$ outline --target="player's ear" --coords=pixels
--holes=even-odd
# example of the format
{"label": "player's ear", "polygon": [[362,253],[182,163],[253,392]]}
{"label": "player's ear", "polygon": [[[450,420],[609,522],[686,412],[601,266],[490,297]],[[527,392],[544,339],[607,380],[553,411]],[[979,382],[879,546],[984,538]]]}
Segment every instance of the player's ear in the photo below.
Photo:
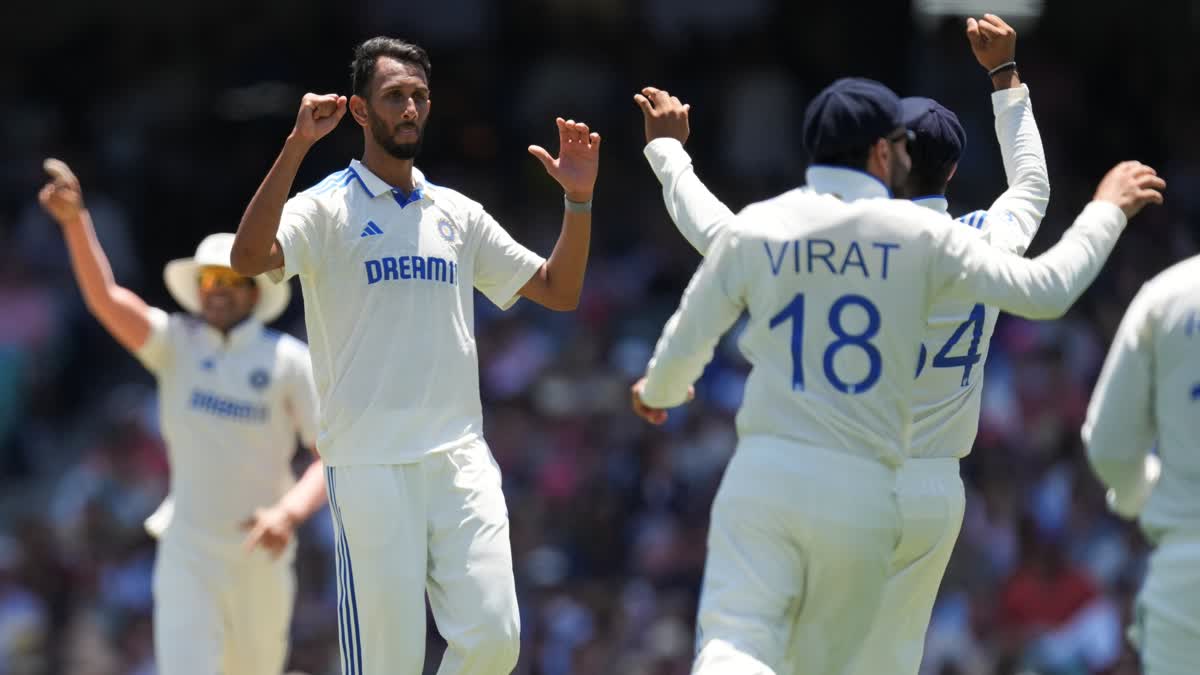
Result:
{"label": "player's ear", "polygon": [[866,166],[866,171],[886,184],[890,185],[891,179],[890,173],[892,148],[890,142],[884,138],[880,138],[869,148]]}
{"label": "player's ear", "polygon": [[349,99],[348,105],[350,113],[358,124],[363,127],[368,127],[367,100],[356,94]]}
{"label": "player's ear", "polygon": [[951,181],[956,173],[958,165],[958,162],[955,162],[952,166],[946,180],[947,184]]}

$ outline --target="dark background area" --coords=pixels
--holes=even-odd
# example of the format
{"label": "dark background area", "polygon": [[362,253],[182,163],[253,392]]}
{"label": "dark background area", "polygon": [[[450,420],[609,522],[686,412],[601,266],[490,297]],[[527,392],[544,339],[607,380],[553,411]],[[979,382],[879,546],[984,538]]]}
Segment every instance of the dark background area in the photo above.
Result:
{"label": "dark background area", "polygon": [[[646,83],[666,88],[692,104],[691,151],[701,178],[734,209],[804,182],[799,123],[810,96],[840,75],[880,78],[899,93],[935,97],[960,115],[970,142],[949,196],[954,215],[986,207],[1005,187],[994,136],[988,79],[969,52],[960,15],[927,16],[924,6],[970,7],[974,2],[788,2],[784,0],[440,0],[431,3],[199,2],[67,2],[12,7],[0,30],[0,390],[0,674],[152,674],[149,575],[155,550],[140,524],[163,496],[167,475],[150,377],[84,311],[58,230],[35,204],[42,157],[60,156],[75,168],[119,281],[157,306],[176,311],[160,279],[164,262],[191,254],[204,234],[232,230],[288,132],[304,91],[347,93],[350,50],[363,38],[385,33],[422,43],[432,56],[432,116],[419,165],[430,179],[478,199],[523,243],[548,255],[560,225],[560,190],[524,148],[531,143],[554,146],[554,116],[586,121],[604,136],[589,273],[582,306],[574,314],[553,314],[524,303],[503,315],[479,298],[477,321],[487,437],[505,473],[523,617],[522,675],[686,674],[709,503],[735,440],[732,424],[747,366],[728,339],[698,386],[699,396],[661,431],[643,424],[627,411],[627,386],[644,368],[654,341],[699,260],[665,216],[656,179],[645,165],[640,115],[630,99]],[[1113,163],[1134,158],[1156,166],[1169,182],[1166,206],[1149,209],[1132,223],[1097,283],[1064,319],[1039,324],[1004,316],[993,340],[979,440],[963,467],[969,494],[968,515],[934,615],[925,655],[927,673],[1138,673],[1122,635],[1148,550],[1135,528],[1108,515],[1077,438],[1086,403],[1115,325],[1142,281],[1197,249],[1200,200],[1199,2],[1173,0],[1147,4],[1054,0],[1026,19],[1004,11],[1042,3],[999,0],[988,8],[1017,26],[1020,74],[1030,87],[1047,154],[1054,194],[1033,253],[1052,245]],[[315,675],[338,671],[329,516],[320,512],[303,531],[292,666]],[[296,188],[312,185],[362,152],[359,127],[345,121],[307,157]],[[304,337],[298,298],[278,327]],[[431,665],[441,652],[431,630]]]}

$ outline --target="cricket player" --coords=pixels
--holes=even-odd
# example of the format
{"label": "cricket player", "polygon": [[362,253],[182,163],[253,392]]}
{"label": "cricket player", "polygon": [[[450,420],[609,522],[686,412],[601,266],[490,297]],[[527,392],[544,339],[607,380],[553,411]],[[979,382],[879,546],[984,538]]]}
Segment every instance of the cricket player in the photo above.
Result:
{"label": "cricket player", "polygon": [[[897,476],[897,493],[903,528],[877,618],[852,673],[918,673],[925,634],[943,574],[954,547],[965,510],[965,492],[959,472],[959,459],[970,452],[976,434],[981,400],[983,366],[999,310],[968,300],[950,299],[934,307],[924,340],[920,344],[913,404],[912,447]],[[992,77],[995,125],[1009,187],[987,210],[972,212],[957,221],[993,247],[1023,255],[1044,216],[1049,197],[1048,171],[1027,88],[1021,83],[1015,67],[1016,32],[998,17],[986,14],[981,20],[968,19],[965,33],[976,58]],[[664,91],[649,88],[635,99],[645,115],[648,143],[644,153],[662,184],[668,211],[688,240],[703,254],[734,216],[697,178],[682,144],[688,136],[688,108]],[[948,213],[946,190],[966,146],[966,135],[955,114],[929,98],[904,98],[901,102],[904,125],[916,135],[909,149],[912,167],[899,194],[939,213]],[[796,635],[788,651],[796,655],[811,649],[808,639],[824,639],[819,635]],[[821,191],[825,178],[819,170],[809,174],[809,185]],[[828,185],[826,191],[837,192],[837,185]]]}
{"label": "cricket player", "polygon": [[[301,279],[322,417],[318,443],[327,466],[329,492],[338,539],[339,616],[343,670],[348,675],[414,675],[424,664],[426,591],[440,632],[449,643],[438,673],[484,675],[510,674],[518,660],[519,628],[507,515],[499,470],[483,438],[477,352],[473,329],[475,288],[504,310],[523,297],[554,310],[573,310],[581,292],[589,245],[592,195],[598,167],[600,136],[581,123],[557,119],[561,155],[556,159],[538,145],[528,148],[566,192],[561,234],[548,261],[519,244],[476,202],[451,189],[428,182],[414,164],[431,108],[430,60],[420,46],[380,36],[358,45],[352,66],[352,97],[305,95],[293,131],[242,219],[233,251],[233,267],[246,275],[267,272]],[[363,159],[288,200],[299,164],[313,144],[335,128],[348,107],[364,138]]]}
{"label": "cricket player", "polygon": [[1139,517],[1142,528],[1154,546],[1144,584],[1136,603],[1136,623],[1129,632],[1142,657],[1142,672],[1151,675],[1183,675],[1197,672],[1197,646],[1200,642],[1200,440],[1200,256],[1193,256],[1160,273],[1141,288],[1129,307],[1119,327],[1092,396],[1082,434],[1093,469],[1107,487],[1110,507],[1125,518]]}
{"label": "cricket player", "polygon": [[299,440],[312,451],[317,429],[316,396],[307,349],[301,341],[264,328],[288,306],[289,287],[237,274],[228,266],[233,234],[212,234],[201,242],[194,257],[170,261],[163,270],[167,289],[188,314],[167,314],[116,283],[85,206],[79,181],[60,161],[48,159],[47,168],[54,177],[39,193],[40,202],[63,229],[75,275],[88,309],[123,347],[133,353],[158,380],[160,418],[170,466],[170,497],[146,525],[159,539],[153,578],[155,654],[161,675],[279,675],[284,667],[295,585],[293,529],[325,502],[323,471],[318,459],[296,483],[290,466]]}
{"label": "cricket player", "polygon": [[1147,203],[1160,201],[1164,184],[1149,167],[1133,162],[1117,165],[1100,184],[1095,197],[1056,246],[1032,261],[995,248],[944,215],[909,202],[889,199],[889,190],[904,185],[909,169],[900,99],[878,82],[847,78],[821,92],[806,110],[803,137],[822,182],[747,207],[714,243],[660,339],[645,378],[633,388],[634,411],[653,423],[665,421],[666,409],[683,403],[721,336],[746,309],[750,317],[739,343],[752,365],[737,423],[740,441],[714,501],[698,623],[698,654],[693,673],[777,673],[785,664],[786,643],[793,631],[816,636],[793,672],[844,673],[860,650],[879,606],[901,529],[896,471],[908,453],[913,431],[916,352],[937,303],[966,298],[1033,318],[1061,316],[1096,275],[1128,219]]}

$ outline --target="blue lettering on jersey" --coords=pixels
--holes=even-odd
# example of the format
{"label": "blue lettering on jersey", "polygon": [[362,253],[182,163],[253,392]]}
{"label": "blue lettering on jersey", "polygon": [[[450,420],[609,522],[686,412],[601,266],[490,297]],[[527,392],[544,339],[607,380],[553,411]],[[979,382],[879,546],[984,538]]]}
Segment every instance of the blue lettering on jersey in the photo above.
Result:
{"label": "blue lettering on jersey", "polygon": [[243,422],[265,423],[269,418],[269,409],[265,406],[225,398],[213,393],[200,390],[193,390],[190,401],[190,407],[194,410],[221,417]]}
{"label": "blue lettering on jersey", "polygon": [[1185,330],[1185,335],[1190,338],[1194,336],[1195,334],[1200,333],[1200,312],[1193,311],[1189,314]]}
{"label": "blue lettering on jersey", "polygon": [[456,273],[458,268],[455,262],[432,256],[398,256],[364,261],[367,283],[371,285],[383,281],[406,280],[419,280],[457,285]]}
{"label": "blue lettering on jersey", "polygon": [[[803,271],[808,274],[824,272],[839,276],[847,276],[848,270],[857,269],[864,279],[873,278],[870,270],[874,269],[877,277],[884,280],[888,278],[890,255],[893,249],[899,249],[901,244],[885,242],[865,242],[851,241],[842,251],[834,241],[824,239],[784,241],[776,251],[771,242],[764,242],[764,249],[773,276],[779,276],[790,247],[794,273],[799,274]],[[802,265],[802,259],[807,262]]]}
{"label": "blue lettering on jersey", "polygon": [[1192,390],[1191,395],[1192,400],[1200,400],[1200,383],[1197,383]]}

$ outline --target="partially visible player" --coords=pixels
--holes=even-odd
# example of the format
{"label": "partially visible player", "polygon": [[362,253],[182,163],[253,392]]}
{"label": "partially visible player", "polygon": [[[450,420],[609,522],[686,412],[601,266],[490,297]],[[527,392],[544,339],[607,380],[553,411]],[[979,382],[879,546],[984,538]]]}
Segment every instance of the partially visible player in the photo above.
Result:
{"label": "partially visible player", "polygon": [[290,464],[297,447],[297,436],[312,451],[317,427],[316,398],[307,348],[301,341],[266,329],[263,324],[279,316],[290,300],[288,287],[237,274],[228,266],[233,234],[213,234],[201,241],[195,257],[170,261],[163,272],[167,288],[188,314],[167,314],[116,283],[91,221],[77,177],[59,160],[46,161],[53,178],[39,193],[39,201],[62,227],[77,280],[88,309],[121,345],[134,354],[158,379],[161,424],[170,463],[170,497],[146,525],[160,539],[153,577],[155,655],[161,675],[279,675],[284,667],[295,586],[293,530],[325,502],[321,461],[314,461],[297,483]]}
{"label": "partially visible player", "polygon": [[[598,169],[601,138],[584,124],[558,118],[559,158],[534,145],[529,150],[564,191],[562,230],[548,261],[521,245],[477,202],[452,189],[430,183],[414,165],[432,105],[429,57],[421,47],[396,39],[378,36],[358,46],[351,66],[353,97],[306,95],[280,155],[247,208],[238,230],[233,265],[245,273],[300,277],[322,413],[319,447],[327,464],[330,498],[339,541],[338,562],[343,671],[348,675],[414,675],[425,662],[426,592],[439,630],[448,643],[438,672],[444,675],[508,675],[516,665],[519,651],[519,621],[507,514],[499,470],[484,439],[473,320],[476,288],[503,310],[523,297],[556,311],[574,310],[582,288],[591,231],[591,200]],[[362,132],[363,158],[288,200],[299,165],[313,144],[335,128],[348,108]]]}
{"label": "partially visible player", "polygon": [[1189,675],[1197,671],[1200,636],[1200,256],[1194,256],[1167,269],[1145,284],[1131,303],[1119,327],[1092,396],[1082,434],[1093,469],[1108,488],[1108,501],[1114,511],[1127,518],[1139,517],[1142,528],[1154,546],[1144,584],[1137,598],[1136,623],[1129,632],[1141,655],[1143,672],[1149,675]]}
{"label": "partially visible player", "polygon": [[785,663],[786,644],[793,630],[820,636],[792,667],[804,673],[843,673],[860,650],[881,601],[901,523],[895,499],[896,471],[910,448],[916,351],[936,302],[966,297],[1037,319],[1061,315],[1095,277],[1128,219],[1146,204],[1161,201],[1162,182],[1149,167],[1132,162],[1116,166],[1101,183],[1095,197],[1058,244],[1032,262],[992,247],[940,213],[888,197],[888,187],[902,186],[909,169],[900,101],[888,88],[868,80],[844,79],[828,87],[809,105],[804,122],[805,144],[837,192],[810,186],[747,207],[715,242],[666,327],[644,379],[632,390],[635,413],[661,424],[668,408],[683,403],[721,336],[746,309],[750,317],[739,343],[752,365],[737,423],[740,441],[714,501],[697,631],[699,651],[693,672],[750,675],[777,672]]}
{"label": "partially visible player", "polygon": [[[977,431],[985,359],[999,311],[968,298],[940,302],[933,310],[920,350],[914,389],[912,447],[899,472],[897,491],[903,528],[877,619],[852,672],[868,675],[876,673],[917,674],[921,661],[925,634],[938,590],[961,526],[966,500],[958,460],[970,452]],[[986,210],[975,211],[959,218],[962,227],[1000,250],[1023,255],[1037,230],[1048,204],[1050,188],[1044,153],[1027,88],[1020,80],[1015,67],[1016,32],[997,16],[985,15],[981,20],[968,19],[965,33],[975,56],[992,78],[996,134],[1010,187]],[[664,91],[647,87],[636,100],[644,115],[648,143],[644,152],[661,184],[669,213],[683,234],[702,254],[732,221],[734,215],[699,180],[681,143],[687,140],[689,107]],[[966,146],[966,135],[956,115],[929,98],[904,98],[901,102],[904,125],[916,136],[908,147],[912,167],[898,194],[938,213],[948,213],[947,191]],[[808,184],[819,191],[838,192],[837,175],[815,166],[808,174]],[[795,635],[789,651],[797,655],[812,649],[808,642],[824,638],[818,635]]]}

